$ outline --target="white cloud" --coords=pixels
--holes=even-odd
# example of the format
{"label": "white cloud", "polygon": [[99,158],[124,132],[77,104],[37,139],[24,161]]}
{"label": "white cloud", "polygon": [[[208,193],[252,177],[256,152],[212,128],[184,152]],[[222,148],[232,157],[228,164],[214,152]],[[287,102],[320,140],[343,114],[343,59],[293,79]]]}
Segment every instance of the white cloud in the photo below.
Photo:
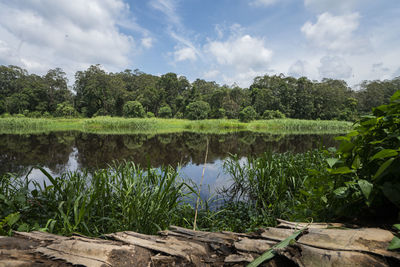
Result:
{"label": "white cloud", "polygon": [[302,32],[311,43],[311,44],[323,49],[334,51],[347,52],[353,50],[362,50],[366,44],[365,40],[362,41],[353,34],[358,29],[360,16],[358,13],[354,13],[346,15],[338,16],[331,15],[330,13],[324,13],[319,15],[315,24],[309,21],[304,24],[301,29]]}
{"label": "white cloud", "polygon": [[186,47],[179,49],[174,52],[174,57],[176,62],[188,60],[193,61],[197,59],[196,52],[193,48],[189,47]]}
{"label": "white cloud", "polygon": [[306,62],[301,60],[298,60],[295,62],[290,66],[288,71],[288,75],[295,77],[299,77],[306,76],[306,67],[305,69]]}
{"label": "white cloud", "polygon": [[348,65],[344,59],[344,58],[337,56],[325,56],[320,59],[321,66],[318,69],[321,77],[323,78],[342,79],[349,79],[352,75],[352,68]]}
{"label": "white cloud", "polygon": [[328,11],[333,12],[350,12],[357,4],[361,2],[360,0],[304,0],[304,4],[306,7],[311,9],[317,12],[324,12]]}
{"label": "white cloud", "polygon": [[221,65],[227,65],[233,67],[237,69],[252,69],[257,70],[265,68],[269,63],[273,52],[265,47],[264,40],[247,35],[243,35],[236,38],[231,38],[225,42],[217,41],[213,41],[209,43],[207,47],[208,52],[215,56],[217,61]]}
{"label": "white cloud", "polygon": [[276,0],[254,0],[250,2],[250,5],[257,6],[269,6],[274,4],[278,1]]}
{"label": "white cloud", "polygon": [[171,23],[175,24],[175,26],[180,26],[181,24],[181,20],[179,16],[177,15],[176,10],[176,2],[173,0],[151,0],[150,3],[151,7],[163,13],[168,19]]}
{"label": "white cloud", "polygon": [[142,38],[141,41],[142,46],[147,49],[151,48],[153,45],[153,39],[150,37],[144,37],[146,38]]}
{"label": "white cloud", "polygon": [[[121,0],[63,0],[55,1],[51,0],[33,1],[24,0],[13,2],[0,0],[0,59],[2,64],[11,61],[21,62],[22,66],[33,72],[43,73],[51,68],[60,67],[71,73],[79,69],[85,68],[89,65],[98,63],[103,64],[106,68],[118,70],[125,67],[129,64],[129,58],[136,44],[132,36],[121,33],[118,26],[120,21],[127,26],[130,20],[126,17],[129,12],[129,6]],[[150,44],[147,40],[143,45]],[[133,29],[138,27],[132,24]]]}
{"label": "white cloud", "polygon": [[242,86],[248,86],[256,76],[265,74],[269,69],[273,52],[267,48],[264,39],[250,36],[250,35],[241,33],[245,30],[238,25],[230,28],[231,34],[226,40],[209,40],[203,50],[204,54],[204,58],[208,60],[211,67],[211,69],[203,75],[206,78],[220,77],[220,82],[230,85],[236,83]]}
{"label": "white cloud", "polygon": [[204,73],[203,76],[206,79],[213,79],[217,77],[219,74],[220,76],[220,71],[215,69],[214,70],[210,70]]}

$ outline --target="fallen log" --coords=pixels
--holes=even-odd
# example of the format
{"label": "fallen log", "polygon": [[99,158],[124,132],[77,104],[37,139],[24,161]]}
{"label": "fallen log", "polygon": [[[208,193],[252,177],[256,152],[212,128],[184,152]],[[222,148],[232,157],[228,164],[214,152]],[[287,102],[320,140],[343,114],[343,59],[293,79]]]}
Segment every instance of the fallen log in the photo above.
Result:
{"label": "fallen log", "polygon": [[296,242],[284,248],[275,250],[275,256],[263,266],[400,266],[400,253],[386,250],[393,236],[390,231],[374,228],[347,228],[343,225],[320,223],[310,224],[289,222],[280,220],[278,227],[262,229],[254,233],[247,234],[227,232],[213,232],[195,231],[175,226],[171,226],[169,230],[161,232],[157,235],[145,235],[129,231],[114,233],[106,235],[102,238],[90,238],[78,235],[67,237],[40,232],[15,232],[13,237],[0,237],[0,266],[69,266],[73,265],[90,266],[244,266],[258,257],[279,242],[287,238],[300,228],[307,227],[306,231],[297,238]]}

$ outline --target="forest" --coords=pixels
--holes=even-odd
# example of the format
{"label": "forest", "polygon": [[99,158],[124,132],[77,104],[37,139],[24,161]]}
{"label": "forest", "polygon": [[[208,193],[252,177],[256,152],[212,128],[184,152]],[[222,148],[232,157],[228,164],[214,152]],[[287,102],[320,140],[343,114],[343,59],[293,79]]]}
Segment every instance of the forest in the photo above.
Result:
{"label": "forest", "polygon": [[26,70],[18,66],[0,66],[0,114],[4,117],[14,115],[22,117],[77,117],[120,116],[135,118],[154,117],[164,118],[211,119],[227,118],[248,121],[255,119],[291,118],[315,120],[343,120],[354,121],[361,115],[368,113],[374,107],[389,103],[390,96],[400,87],[400,77],[388,80],[361,81],[356,91],[343,80],[325,79],[318,81],[312,81],[305,77],[297,78],[284,76],[283,74],[271,76],[267,75],[256,77],[249,88],[242,88],[236,85],[220,85],[215,82],[197,79],[191,83],[186,77],[172,73],[156,76],[136,70],[127,70],[117,73],[107,72],[99,65],[92,65],[86,70],[76,72],[74,85],[70,85],[65,72],[59,68],[52,69],[42,76],[31,74]]}

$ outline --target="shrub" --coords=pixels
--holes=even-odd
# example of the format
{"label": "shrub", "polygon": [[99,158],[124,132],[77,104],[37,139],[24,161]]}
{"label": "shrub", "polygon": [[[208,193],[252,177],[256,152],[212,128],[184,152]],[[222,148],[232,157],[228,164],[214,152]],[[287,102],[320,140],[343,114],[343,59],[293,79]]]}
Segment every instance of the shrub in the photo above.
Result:
{"label": "shrub", "polygon": [[143,118],[145,117],[145,113],[144,109],[142,105],[139,101],[127,101],[123,106],[123,115],[124,117],[139,118]]}
{"label": "shrub", "polygon": [[391,97],[389,105],[382,105],[374,108],[372,115],[362,117],[358,122],[358,126],[346,136],[336,138],[341,141],[336,157],[327,160],[331,168],[328,170],[330,175],[336,176],[335,180],[337,185],[335,192],[334,190],[335,197],[343,200],[341,212],[349,215],[349,209],[359,211],[366,210],[376,215],[390,216],[394,217],[400,209],[400,97],[400,91],[398,91]]}
{"label": "shrub", "polygon": [[158,116],[162,118],[171,118],[172,116],[172,112],[171,108],[167,105],[164,106],[159,109]]}
{"label": "shrub", "polygon": [[146,117],[149,118],[154,118],[155,117],[154,113],[149,111],[149,112],[146,113]]}
{"label": "shrub", "polygon": [[186,117],[191,120],[198,120],[207,119],[210,112],[210,107],[208,103],[203,101],[197,101],[190,103],[186,108]]}
{"label": "shrub", "polygon": [[64,103],[57,104],[57,106],[55,112],[55,116],[62,117],[76,117],[77,115],[77,113],[73,106],[68,102],[62,102]]}
{"label": "shrub", "polygon": [[272,119],[276,119],[285,118],[285,115],[281,112],[278,110],[265,110],[262,117],[267,120]]}
{"label": "shrub", "polygon": [[253,120],[256,119],[257,115],[257,113],[252,106],[247,106],[249,107],[245,107],[239,114],[239,120],[242,122],[248,122]]}

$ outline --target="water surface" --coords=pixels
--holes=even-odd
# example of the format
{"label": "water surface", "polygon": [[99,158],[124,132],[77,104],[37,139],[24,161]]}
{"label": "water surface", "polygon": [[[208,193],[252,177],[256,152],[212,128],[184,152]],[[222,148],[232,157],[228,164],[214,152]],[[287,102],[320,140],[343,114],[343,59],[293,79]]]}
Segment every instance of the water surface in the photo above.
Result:
{"label": "water surface", "polygon": [[[209,140],[209,147],[204,184],[209,185],[212,192],[218,187],[229,183],[229,178],[222,170],[223,161],[231,154],[236,154],[243,160],[250,156],[257,156],[269,150],[276,152],[302,152],[324,146],[328,147],[337,145],[332,135],[277,135],[249,132],[243,132],[224,134],[209,134],[183,133],[148,135],[141,134],[129,135],[101,135],[78,132],[57,132],[46,134],[18,135],[0,135],[0,175],[9,172],[25,175],[32,166],[41,165],[53,175],[59,175],[64,172],[86,169],[90,171],[100,168],[105,168],[114,161],[120,161],[127,160],[132,161],[144,167],[150,166],[157,168],[163,165],[180,166],[183,177],[192,179],[196,183],[200,182],[205,155],[207,139]],[[37,170],[33,170],[28,178],[41,181],[46,178]]]}

